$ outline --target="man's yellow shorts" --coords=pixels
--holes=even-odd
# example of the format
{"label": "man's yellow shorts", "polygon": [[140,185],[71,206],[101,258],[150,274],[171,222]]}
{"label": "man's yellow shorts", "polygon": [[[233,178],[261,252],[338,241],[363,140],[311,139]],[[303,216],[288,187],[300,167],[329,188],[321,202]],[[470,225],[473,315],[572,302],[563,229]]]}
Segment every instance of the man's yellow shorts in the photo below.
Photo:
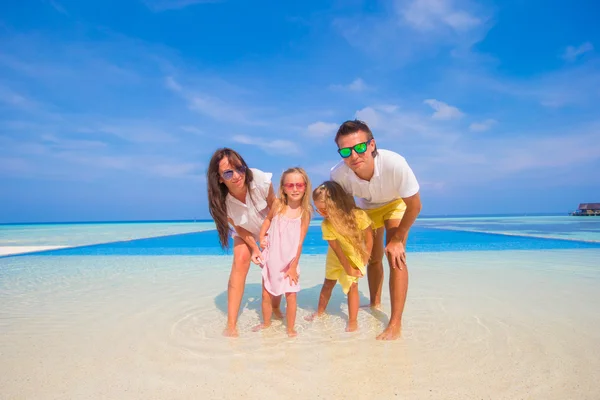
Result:
{"label": "man's yellow shorts", "polygon": [[384,221],[392,219],[402,220],[406,209],[406,205],[402,199],[398,199],[380,207],[372,209],[364,209],[364,210],[373,222],[373,229],[377,229],[384,226]]}

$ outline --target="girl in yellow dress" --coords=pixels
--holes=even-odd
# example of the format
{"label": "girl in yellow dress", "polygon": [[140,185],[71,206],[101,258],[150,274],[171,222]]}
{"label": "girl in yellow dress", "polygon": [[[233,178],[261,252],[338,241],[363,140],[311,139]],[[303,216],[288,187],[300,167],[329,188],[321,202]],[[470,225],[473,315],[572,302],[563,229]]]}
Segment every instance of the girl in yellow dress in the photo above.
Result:
{"label": "girl in yellow dress", "polygon": [[357,317],[359,305],[358,279],[365,274],[373,243],[373,237],[372,222],[365,212],[357,207],[353,197],[344,191],[340,185],[333,181],[326,181],[315,189],[313,193],[313,200],[317,211],[324,219],[321,225],[324,240],[328,240],[329,246],[326,261],[326,269],[325,280],[320,293],[317,311],[306,319],[310,321],[324,313],[336,283],[339,282],[343,291],[348,297],[348,306],[349,318],[346,331],[351,332],[357,330]]}

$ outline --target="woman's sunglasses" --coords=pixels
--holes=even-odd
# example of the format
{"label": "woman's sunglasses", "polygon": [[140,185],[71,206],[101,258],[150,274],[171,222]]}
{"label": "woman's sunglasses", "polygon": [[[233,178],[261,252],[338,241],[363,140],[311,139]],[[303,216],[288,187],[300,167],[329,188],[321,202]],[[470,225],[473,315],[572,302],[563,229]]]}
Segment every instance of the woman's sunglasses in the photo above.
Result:
{"label": "woman's sunglasses", "polygon": [[235,171],[236,171],[241,175],[245,174],[245,173],[247,169],[245,166],[239,166],[234,169],[236,170],[231,170],[231,169],[223,171],[222,175],[221,175],[223,179],[228,181],[232,179]]}
{"label": "woman's sunglasses", "polygon": [[353,150],[358,154],[362,154],[366,152],[368,146],[372,139],[366,142],[360,143],[357,144],[351,147],[347,147],[338,149],[338,152],[342,158],[347,158],[351,156]]}
{"label": "woman's sunglasses", "polygon": [[306,186],[306,184],[304,183],[289,183],[283,185],[285,188],[289,190],[293,190],[295,186],[298,190],[304,190]]}

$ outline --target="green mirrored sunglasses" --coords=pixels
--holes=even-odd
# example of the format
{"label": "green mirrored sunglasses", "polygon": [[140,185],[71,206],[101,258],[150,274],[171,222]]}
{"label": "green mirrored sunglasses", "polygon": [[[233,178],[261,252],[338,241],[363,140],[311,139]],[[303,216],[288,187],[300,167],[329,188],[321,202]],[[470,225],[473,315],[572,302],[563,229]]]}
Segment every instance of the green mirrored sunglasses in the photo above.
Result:
{"label": "green mirrored sunglasses", "polygon": [[347,147],[338,149],[338,152],[342,158],[347,158],[351,156],[353,149],[357,154],[361,154],[367,151],[368,146],[372,139],[366,142],[360,143],[357,144],[351,147]]}

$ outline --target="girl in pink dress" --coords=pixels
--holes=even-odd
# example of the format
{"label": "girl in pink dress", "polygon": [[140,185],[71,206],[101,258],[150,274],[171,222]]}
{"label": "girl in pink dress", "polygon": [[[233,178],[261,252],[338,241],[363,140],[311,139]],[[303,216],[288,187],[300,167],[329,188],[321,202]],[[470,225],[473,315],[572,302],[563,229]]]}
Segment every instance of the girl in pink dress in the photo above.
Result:
{"label": "girl in pink dress", "polygon": [[299,261],[302,250],[302,245],[308,229],[312,213],[312,208],[310,201],[311,186],[308,176],[302,168],[297,167],[286,170],[281,176],[279,188],[279,194],[263,224],[259,236],[263,259],[262,270],[263,283],[262,298],[262,305],[263,323],[256,327],[255,330],[263,329],[270,326],[272,313],[272,303],[285,293],[286,301],[287,332],[290,337],[296,336],[295,323],[297,305],[296,294],[300,289],[299,280]]}

